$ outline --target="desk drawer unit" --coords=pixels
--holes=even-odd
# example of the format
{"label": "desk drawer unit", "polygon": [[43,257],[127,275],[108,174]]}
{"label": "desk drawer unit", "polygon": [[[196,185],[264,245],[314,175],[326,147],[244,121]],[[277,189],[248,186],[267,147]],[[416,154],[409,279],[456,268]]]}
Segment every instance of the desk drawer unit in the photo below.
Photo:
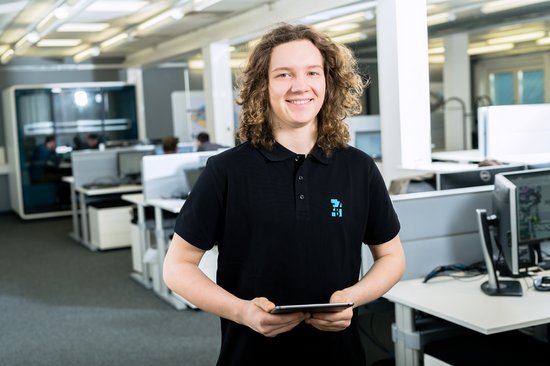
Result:
{"label": "desk drawer unit", "polygon": [[132,242],[131,235],[131,206],[100,208],[89,206],[90,237],[91,244],[100,250],[126,247],[130,247]]}

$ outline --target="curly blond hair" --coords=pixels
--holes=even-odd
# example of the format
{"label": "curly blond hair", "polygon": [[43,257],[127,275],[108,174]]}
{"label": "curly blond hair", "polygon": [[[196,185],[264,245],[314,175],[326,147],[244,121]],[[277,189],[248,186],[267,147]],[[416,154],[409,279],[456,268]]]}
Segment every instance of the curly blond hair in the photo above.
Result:
{"label": "curly blond hair", "polygon": [[318,48],[323,58],[326,83],[326,90],[324,103],[317,117],[318,129],[317,145],[328,155],[336,148],[342,148],[346,146],[350,138],[348,128],[344,121],[346,117],[361,113],[360,98],[369,81],[367,77],[363,77],[358,71],[357,62],[350,49],[340,44],[335,43],[327,36],[306,25],[293,25],[282,23],[275,28],[265,34],[251,52],[239,83],[240,90],[238,104],[242,106],[240,117],[239,138],[241,142],[251,142],[255,147],[271,149],[275,143],[270,120],[270,111],[268,85],[268,72],[272,50],[278,45],[299,40],[309,40]]}

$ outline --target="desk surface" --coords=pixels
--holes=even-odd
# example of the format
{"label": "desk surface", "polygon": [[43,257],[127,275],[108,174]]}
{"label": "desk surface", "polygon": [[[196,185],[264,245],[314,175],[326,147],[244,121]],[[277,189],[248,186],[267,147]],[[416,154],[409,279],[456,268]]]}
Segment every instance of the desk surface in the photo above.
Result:
{"label": "desk surface", "polygon": [[173,212],[174,213],[178,213],[185,202],[185,200],[181,199],[150,199],[145,201],[149,205],[161,208],[167,211]]}
{"label": "desk surface", "polygon": [[387,300],[413,308],[484,334],[490,334],[542,324],[550,323],[550,292],[542,292],[532,289],[532,279],[528,278],[519,279],[524,292],[522,297],[488,296],[481,292],[480,285],[487,280],[487,275],[467,279],[457,279],[446,277],[435,278],[426,283],[422,283],[422,279],[417,279],[402,281],[397,284],[384,295]]}
{"label": "desk surface", "polygon": [[146,205],[146,203],[144,199],[144,194],[142,193],[133,193],[129,194],[125,194],[121,196],[122,199],[137,205]]}
{"label": "desk surface", "polygon": [[89,196],[101,195],[112,194],[122,193],[135,192],[141,192],[143,188],[142,185],[129,184],[127,185],[121,185],[112,187],[88,189],[81,186],[76,188],[77,191]]}

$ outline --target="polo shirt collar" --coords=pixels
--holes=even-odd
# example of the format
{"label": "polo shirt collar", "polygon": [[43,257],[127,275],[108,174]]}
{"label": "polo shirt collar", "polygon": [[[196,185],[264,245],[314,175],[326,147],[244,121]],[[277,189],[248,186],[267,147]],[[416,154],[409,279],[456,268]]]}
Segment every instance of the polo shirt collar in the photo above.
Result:
{"label": "polo shirt collar", "polygon": [[[286,148],[277,142],[276,142],[272,150],[260,149],[260,151],[268,160],[273,161],[282,161],[291,158],[295,158],[296,154]],[[311,153],[314,158],[321,163],[327,165],[330,160],[319,146],[315,145]]]}

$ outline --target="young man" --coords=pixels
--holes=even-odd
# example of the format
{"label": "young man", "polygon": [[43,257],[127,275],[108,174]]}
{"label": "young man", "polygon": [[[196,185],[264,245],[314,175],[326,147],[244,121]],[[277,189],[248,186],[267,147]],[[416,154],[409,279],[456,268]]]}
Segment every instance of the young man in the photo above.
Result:
{"label": "young man", "polygon": [[[357,307],[379,298],[397,282],[404,272],[405,260],[398,233],[400,225],[382,178],[372,158],[347,144],[349,133],[343,118],[359,112],[364,83],[357,71],[356,61],[349,50],[307,26],[282,24],[265,35],[251,53],[241,84],[240,96],[242,108],[239,134],[242,144],[210,158],[193,191],[182,208],[175,226],[175,233],[164,262],[164,277],[168,287],[202,309],[221,317],[222,342],[218,365],[365,365],[366,361],[357,326]],[[353,302],[355,307],[331,313],[307,313],[271,314],[275,305],[323,302]],[[216,244],[219,252],[216,284],[197,268],[203,254]],[[366,275],[360,278],[362,243],[367,243],[375,262]]]}

